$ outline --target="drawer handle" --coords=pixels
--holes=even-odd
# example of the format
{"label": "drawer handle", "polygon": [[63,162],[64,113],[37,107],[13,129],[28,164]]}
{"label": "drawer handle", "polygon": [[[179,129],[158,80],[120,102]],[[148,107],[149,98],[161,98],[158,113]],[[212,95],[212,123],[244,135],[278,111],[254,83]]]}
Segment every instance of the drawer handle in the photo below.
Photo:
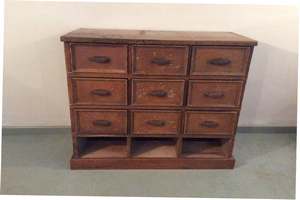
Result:
{"label": "drawer handle", "polygon": [[106,56],[92,56],[94,57],[90,57],[89,60],[89,61],[97,63],[108,63],[112,60],[108,57]]}
{"label": "drawer handle", "polygon": [[151,60],[151,63],[159,65],[168,65],[172,62],[170,60],[162,58],[155,58]]}
{"label": "drawer handle", "polygon": [[91,90],[91,94],[101,96],[110,96],[111,95],[111,91],[103,89],[96,89],[92,91]]}
{"label": "drawer handle", "polygon": [[93,125],[96,126],[100,126],[107,127],[111,126],[112,122],[108,120],[95,120],[94,122],[93,120]]}
{"label": "drawer handle", "polygon": [[222,92],[205,92],[204,95],[206,97],[217,99],[222,98],[224,97],[224,93]]}
{"label": "drawer handle", "polygon": [[215,65],[223,66],[228,65],[231,63],[231,60],[224,58],[214,58],[216,59],[212,59],[208,61],[208,64]]}
{"label": "drawer handle", "polygon": [[166,97],[167,96],[167,92],[162,90],[154,90],[150,92],[149,95],[159,97]]}
{"label": "drawer handle", "polygon": [[219,124],[217,122],[211,121],[205,121],[201,123],[200,122],[200,126],[208,128],[214,128],[218,127]]}
{"label": "drawer handle", "polygon": [[163,126],[166,124],[165,121],[161,120],[150,120],[146,122],[148,124],[152,126],[162,127]]}

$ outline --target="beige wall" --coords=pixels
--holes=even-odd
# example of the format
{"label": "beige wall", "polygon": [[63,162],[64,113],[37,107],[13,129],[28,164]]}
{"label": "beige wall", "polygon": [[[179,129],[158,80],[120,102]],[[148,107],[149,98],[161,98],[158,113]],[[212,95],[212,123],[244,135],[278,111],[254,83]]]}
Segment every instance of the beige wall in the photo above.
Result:
{"label": "beige wall", "polygon": [[297,74],[297,45],[298,25],[296,8],[280,6],[258,6],[182,5],[116,4],[82,3],[32,2],[17,2],[11,1],[6,3],[5,40],[5,56],[3,112],[3,126],[64,126],[69,125],[69,118],[66,77],[62,44],[59,40],[59,36],[67,32],[80,27],[99,28],[155,29],[172,30],[190,30],[231,31],[243,34],[259,41],[254,53],[240,119],[239,126],[296,126],[296,96]]}

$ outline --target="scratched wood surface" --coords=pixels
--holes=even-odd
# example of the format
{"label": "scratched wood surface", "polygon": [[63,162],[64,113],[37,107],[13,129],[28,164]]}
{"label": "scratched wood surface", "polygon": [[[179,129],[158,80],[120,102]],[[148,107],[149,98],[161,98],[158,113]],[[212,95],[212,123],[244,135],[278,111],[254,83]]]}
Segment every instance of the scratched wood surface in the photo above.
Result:
{"label": "scratched wood surface", "polygon": [[234,167],[235,160],[232,154],[237,126],[251,59],[256,41],[241,35],[229,32],[194,32],[172,31],[126,30],[97,29],[79,29],[61,36],[61,40],[65,43],[65,52],[72,133],[73,153],[70,164],[72,169],[134,169],[138,168],[165,169],[177,168],[192,169],[230,169]]}

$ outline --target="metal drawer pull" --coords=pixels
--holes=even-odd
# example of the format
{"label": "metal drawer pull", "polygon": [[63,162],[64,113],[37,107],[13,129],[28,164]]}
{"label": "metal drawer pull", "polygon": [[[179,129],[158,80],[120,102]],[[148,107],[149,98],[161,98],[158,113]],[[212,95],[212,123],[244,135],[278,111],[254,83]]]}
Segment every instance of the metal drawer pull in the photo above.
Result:
{"label": "metal drawer pull", "polygon": [[165,121],[161,120],[150,120],[146,122],[148,124],[154,126],[161,127],[165,125],[166,124]]}
{"label": "metal drawer pull", "polygon": [[106,56],[94,56],[89,58],[88,57],[89,61],[97,63],[108,63],[112,60],[108,57]]}
{"label": "metal drawer pull", "polygon": [[112,122],[108,120],[96,120],[94,121],[93,122],[94,127],[95,126],[99,126],[108,127],[112,125]]}
{"label": "metal drawer pull", "polygon": [[150,92],[149,95],[159,97],[166,97],[167,96],[167,92],[162,90],[154,90]]}
{"label": "metal drawer pull", "polygon": [[225,96],[223,92],[205,92],[204,95],[206,97],[217,99],[222,98]]}
{"label": "metal drawer pull", "polygon": [[224,58],[216,58],[214,59],[208,60],[208,62],[206,63],[213,65],[217,65],[222,66],[229,65],[231,62],[231,60]]}
{"label": "metal drawer pull", "polygon": [[151,60],[152,65],[153,64],[162,65],[168,65],[172,62],[170,60],[162,58],[155,58]]}
{"label": "metal drawer pull", "polygon": [[211,121],[202,121],[204,122],[200,123],[200,126],[208,128],[214,128],[218,127],[219,124],[217,122]]}
{"label": "metal drawer pull", "polygon": [[92,90],[91,93],[91,94],[101,96],[111,96],[111,91],[103,89],[94,89],[96,90]]}

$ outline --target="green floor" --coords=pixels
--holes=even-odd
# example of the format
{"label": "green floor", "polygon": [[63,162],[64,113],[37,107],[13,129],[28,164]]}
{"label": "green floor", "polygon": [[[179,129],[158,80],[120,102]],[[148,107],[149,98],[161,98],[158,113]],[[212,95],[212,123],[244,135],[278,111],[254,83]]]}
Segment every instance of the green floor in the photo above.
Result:
{"label": "green floor", "polygon": [[2,183],[1,194],[55,195],[91,195],[114,196],[161,196],[184,197],[208,197],[247,198],[295,198],[295,180],[296,134],[281,133],[238,133],[235,149],[235,156],[237,161],[235,170],[90,170],[71,171],[68,164],[71,154],[71,137],[67,129],[5,129],[3,133],[2,160]]}

